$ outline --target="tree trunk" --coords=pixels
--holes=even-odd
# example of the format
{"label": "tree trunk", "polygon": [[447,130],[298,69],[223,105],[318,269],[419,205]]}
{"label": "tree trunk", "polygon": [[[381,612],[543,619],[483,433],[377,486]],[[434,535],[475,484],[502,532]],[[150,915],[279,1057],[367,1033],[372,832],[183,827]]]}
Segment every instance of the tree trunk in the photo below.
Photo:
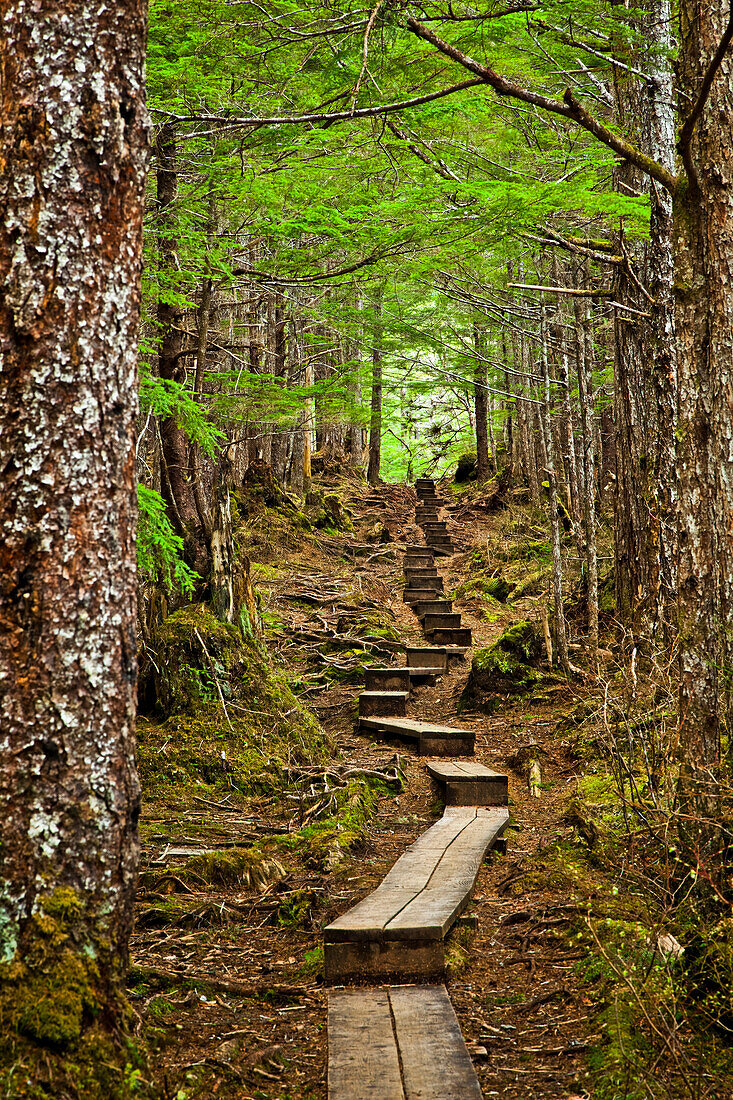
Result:
{"label": "tree trunk", "polygon": [[[282,293],[277,293],[274,303],[273,314],[273,358],[274,362],[273,371],[274,376],[281,379],[284,386],[287,373],[287,334],[284,301]],[[288,435],[283,424],[282,414],[275,426],[271,448],[271,464],[276,477],[284,482]]]}
{"label": "tree trunk", "polygon": [[586,549],[588,621],[588,635],[592,661],[596,663],[598,644],[598,579],[596,525],[596,477],[594,420],[595,414],[593,383],[593,336],[589,307],[580,299],[576,299],[577,369],[581,415],[583,470],[583,507]]}
{"label": "tree trunk", "polygon": [[550,521],[553,562],[553,594],[557,647],[557,654],[561,667],[567,676],[570,672],[562,584],[561,528],[558,504],[558,487],[556,473],[555,450],[552,421],[551,390],[545,309],[543,304],[541,318],[541,348],[544,385],[544,432],[547,455],[548,491],[548,513]]}
{"label": "tree trunk", "polygon": [[477,462],[477,479],[480,484],[486,481],[490,478],[488,428],[488,406],[487,373],[486,365],[483,355],[482,331],[478,325],[474,323],[473,332],[476,357],[474,373],[474,401]]}
{"label": "tree trunk", "polygon": [[[173,417],[164,417],[160,425],[162,472],[162,494],[168,506],[171,521],[183,537],[187,562],[204,576],[208,569],[208,551],[191,481],[188,476],[189,463],[188,442],[185,431]],[[170,283],[177,268],[177,243],[174,206],[177,194],[177,152],[175,123],[166,121],[160,129],[156,143],[156,194],[158,210],[158,251],[161,283]],[[156,313],[159,330],[158,373],[162,380],[181,384],[185,377],[184,361],[181,355],[183,314],[179,305],[168,300],[168,294],[164,293],[159,296]]]}
{"label": "tree trunk", "polygon": [[[733,165],[733,93],[729,56],[714,82],[691,143],[689,163],[691,178],[678,188],[674,200],[675,279],[679,377],[678,417],[679,517],[680,746],[682,757],[682,790],[704,812],[710,807],[720,756],[720,669],[730,667],[731,589],[733,582],[733,482],[730,473],[733,450],[731,330],[733,295],[730,272],[733,249],[733,195],[730,182]],[[684,103],[694,102],[711,58],[728,22],[728,0],[684,0],[680,7],[682,51],[678,63],[679,92]]]}
{"label": "tree trunk", "polygon": [[382,374],[383,352],[382,289],[380,288],[375,297],[374,306],[374,317],[372,349],[372,370],[371,407],[369,441],[369,457],[367,477],[370,485],[377,485],[380,479],[382,414]]}
{"label": "tree trunk", "polygon": [[0,591],[0,842],[2,853],[0,1019],[34,1044],[15,1048],[13,1058],[47,1095],[66,1095],[69,1058],[49,1064],[54,1051],[73,1049],[83,1072],[108,1082],[116,1048],[104,1033],[119,1024],[136,874],[139,789],[134,760],[134,719],[136,695],[135,435],[143,190],[148,135],[143,93],[145,7],[133,0],[112,5],[48,3],[41,14],[30,5],[6,4],[0,48],[2,129],[0,133],[0,275],[5,291],[0,311],[0,464],[0,569],[3,581]]}

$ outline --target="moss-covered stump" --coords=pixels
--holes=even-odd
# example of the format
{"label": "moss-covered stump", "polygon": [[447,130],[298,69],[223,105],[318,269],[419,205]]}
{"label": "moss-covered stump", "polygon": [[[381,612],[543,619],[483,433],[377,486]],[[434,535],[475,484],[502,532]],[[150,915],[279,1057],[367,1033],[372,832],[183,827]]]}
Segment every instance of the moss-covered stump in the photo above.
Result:
{"label": "moss-covered stump", "polygon": [[522,621],[511,625],[491,647],[477,650],[473,657],[470,674],[460,702],[460,709],[493,709],[502,698],[530,693],[543,676],[538,667],[542,651],[542,630],[538,624]]}
{"label": "moss-covered stump", "polygon": [[334,493],[309,493],[308,498],[308,516],[314,527],[331,533],[342,532],[354,532],[350,509],[346,508],[338,494]]}
{"label": "moss-covered stump", "polygon": [[470,481],[476,480],[478,469],[476,453],[464,453],[458,460],[457,468],[454,477],[454,481],[458,484],[464,484]]}

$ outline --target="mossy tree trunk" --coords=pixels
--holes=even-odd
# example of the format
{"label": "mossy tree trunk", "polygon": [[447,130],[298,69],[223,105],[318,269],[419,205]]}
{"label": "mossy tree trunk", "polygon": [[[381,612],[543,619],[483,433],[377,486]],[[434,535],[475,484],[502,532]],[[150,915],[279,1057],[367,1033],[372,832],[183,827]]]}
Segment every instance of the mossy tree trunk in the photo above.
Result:
{"label": "mossy tree trunk", "polygon": [[[108,1072],[112,1047],[99,1048],[108,1027],[118,1022],[136,875],[139,790],[134,760],[134,713],[136,692],[135,439],[143,188],[148,141],[143,80],[146,5],[138,0],[123,0],[113,5],[56,2],[39,11],[27,4],[6,4],[0,45],[2,130],[0,134],[0,276],[6,291],[0,314],[3,369],[0,373],[0,522],[2,526],[0,610],[0,850],[3,856],[0,901],[0,1093],[5,1094],[1,1068],[11,1066],[23,1036],[33,1039],[41,1068],[48,1052],[77,1045],[76,1063],[97,1053],[90,1074]],[[61,1066],[52,1094],[68,1095]]]}
{"label": "mossy tree trunk", "polygon": [[382,422],[382,376],[383,354],[382,288],[380,287],[375,297],[374,306],[374,318],[372,340],[372,374],[368,474],[369,484],[376,485],[380,478]]}

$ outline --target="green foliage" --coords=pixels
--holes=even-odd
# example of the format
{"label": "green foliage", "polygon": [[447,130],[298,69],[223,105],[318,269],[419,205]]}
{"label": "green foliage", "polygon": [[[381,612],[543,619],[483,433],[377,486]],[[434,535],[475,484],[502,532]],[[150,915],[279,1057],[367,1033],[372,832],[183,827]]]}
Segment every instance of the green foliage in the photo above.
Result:
{"label": "green foliage", "polygon": [[138,569],[144,580],[161,584],[167,588],[174,587],[186,595],[193,595],[198,575],[183,561],[183,539],[175,534],[167,514],[165,503],[158,492],[142,484],[138,484],[137,491],[138,495],[139,517],[137,537],[137,553]]}

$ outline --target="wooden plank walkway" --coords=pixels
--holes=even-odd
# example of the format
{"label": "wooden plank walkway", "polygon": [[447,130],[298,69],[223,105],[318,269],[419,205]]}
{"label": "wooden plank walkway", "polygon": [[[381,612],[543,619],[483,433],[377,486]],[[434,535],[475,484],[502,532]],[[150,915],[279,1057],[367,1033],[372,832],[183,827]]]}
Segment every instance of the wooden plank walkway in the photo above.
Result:
{"label": "wooden plank walkway", "polygon": [[358,724],[361,732],[380,732],[387,736],[416,742],[419,755],[471,755],[474,750],[475,733],[471,730],[405,718],[393,718],[376,715],[359,716]]}
{"label": "wooden plank walkway", "polygon": [[429,773],[443,789],[446,805],[471,806],[506,806],[508,802],[508,778],[506,774],[497,772],[473,761],[429,761],[425,764]]}
{"label": "wooden plank walkway", "polygon": [[328,1100],[481,1100],[481,1090],[446,989],[441,985],[395,986],[388,989],[345,990],[331,991],[328,998]]}
{"label": "wooden plank walkway", "polygon": [[446,935],[469,901],[480,866],[487,852],[499,839],[509,820],[508,808],[448,807],[440,820],[417,839],[397,861],[374,892],[324,929],[324,965],[326,980],[333,983],[350,978],[381,978],[415,976],[430,978],[442,975],[444,968]]}

